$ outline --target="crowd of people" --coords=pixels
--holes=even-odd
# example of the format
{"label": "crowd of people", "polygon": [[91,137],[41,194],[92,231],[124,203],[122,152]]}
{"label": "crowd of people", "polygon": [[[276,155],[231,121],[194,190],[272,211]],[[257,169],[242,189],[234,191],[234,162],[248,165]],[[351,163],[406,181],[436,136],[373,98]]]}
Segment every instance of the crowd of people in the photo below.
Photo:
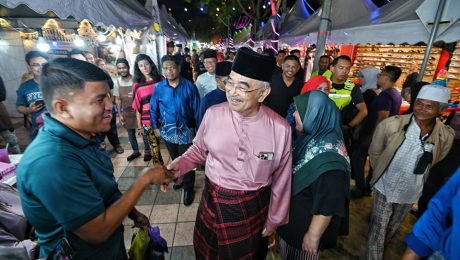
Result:
{"label": "crowd of people", "polygon": [[[332,58],[326,55],[320,57],[317,71],[310,72],[300,61],[300,50],[270,52],[242,47],[237,51],[229,50],[226,57],[211,48],[199,52],[169,42],[159,65],[147,55],[139,53],[132,65],[123,57],[114,61],[118,76],[112,78],[105,69],[106,61],[78,49],[70,51],[68,57],[52,59],[37,51],[27,53],[26,62],[33,77],[20,85],[17,91],[17,112],[31,116],[30,137],[32,141],[25,151],[17,170],[17,187],[23,207],[14,208],[6,202],[0,201],[0,213],[22,215],[20,233],[24,233],[27,222],[34,227],[37,242],[30,242],[23,234],[15,241],[4,222],[0,223],[0,244],[26,248],[30,257],[64,256],[74,259],[127,259],[122,222],[127,216],[139,227],[149,226],[149,219],[134,207],[148,185],[158,185],[166,193],[171,182],[173,189],[184,189],[183,205],[190,206],[195,199],[195,169],[204,166],[205,188],[200,198],[193,238],[196,259],[265,259],[269,248],[276,244],[281,259],[320,259],[322,250],[335,247],[339,236],[349,235],[349,200],[373,196],[373,200],[365,259],[383,259],[386,243],[391,239],[416,202],[420,201],[417,214],[421,217],[406,240],[408,247],[403,259],[415,259],[436,255],[455,260],[460,254],[454,243],[460,238],[459,183],[460,115],[452,113],[443,122],[440,117],[447,108],[450,96],[448,88],[432,83],[414,81],[405,83],[402,93],[395,86],[403,71],[394,65],[382,68],[366,67],[358,71],[356,83],[349,78],[353,60],[345,55]],[[117,121],[125,128],[133,152],[125,159],[132,161],[142,156],[136,136],[142,136],[144,161],[152,161],[153,167],[146,167],[126,193],[121,193],[113,176],[113,167],[104,142],[106,136],[116,153],[123,153],[117,131]],[[20,153],[11,122],[5,119],[2,113],[0,133],[13,152]],[[160,143],[165,144],[172,161],[166,166],[160,151]],[[403,97],[411,104],[408,112],[400,114]],[[11,197],[11,189],[1,188],[0,199]],[[0,84],[0,101],[4,100],[4,87]],[[365,172],[368,157],[371,169]],[[3,237],[3,233],[9,233],[8,242]],[[0,111],[6,111],[0,102]]]}

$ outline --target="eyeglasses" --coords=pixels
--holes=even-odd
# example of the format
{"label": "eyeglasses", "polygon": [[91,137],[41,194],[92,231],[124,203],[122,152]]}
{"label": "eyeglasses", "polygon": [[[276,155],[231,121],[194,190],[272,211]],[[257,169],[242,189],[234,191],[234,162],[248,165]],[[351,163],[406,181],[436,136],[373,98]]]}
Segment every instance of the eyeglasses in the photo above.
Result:
{"label": "eyeglasses", "polygon": [[248,93],[261,89],[262,87],[250,90],[247,89],[247,87],[243,87],[239,85],[235,86],[235,84],[230,80],[225,80],[224,83],[226,92],[229,92],[235,90],[238,94],[242,96],[246,96]]}

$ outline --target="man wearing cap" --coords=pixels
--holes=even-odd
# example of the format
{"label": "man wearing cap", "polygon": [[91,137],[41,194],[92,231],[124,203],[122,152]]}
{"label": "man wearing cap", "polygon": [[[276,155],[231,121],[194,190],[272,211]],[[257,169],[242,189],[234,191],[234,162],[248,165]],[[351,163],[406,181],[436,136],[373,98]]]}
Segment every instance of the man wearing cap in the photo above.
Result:
{"label": "man wearing cap", "polygon": [[232,62],[227,61],[217,62],[216,69],[216,77],[217,88],[205,95],[200,104],[200,108],[197,125],[199,127],[205,113],[208,108],[214,105],[222,103],[227,101],[225,89],[225,84],[231,71]]}
{"label": "man wearing cap", "polygon": [[169,43],[168,41],[166,45],[167,49],[167,55],[174,55],[175,43],[172,41],[169,41]]}
{"label": "man wearing cap", "polygon": [[284,119],[261,104],[270,91],[269,83],[275,63],[273,57],[261,55],[247,48],[241,48],[238,52],[226,85],[228,103],[222,103],[209,108],[204,117],[192,146],[183,155],[172,162],[168,167],[178,178],[199,165],[206,164],[206,182],[198,212],[194,233],[194,246],[197,259],[265,259],[268,243],[268,238],[277,228],[288,221],[292,166],[291,145],[291,128]]}
{"label": "man wearing cap", "polygon": [[373,207],[369,227],[368,245],[366,259],[382,259],[385,241],[392,237],[410,210],[413,204],[418,200],[422,193],[423,186],[430,168],[444,158],[450,149],[454,138],[454,131],[436,118],[447,108],[450,91],[445,87],[433,85],[426,85],[420,91],[417,97],[412,114],[391,117],[382,121],[375,130],[369,152],[370,161],[374,175],[371,181],[374,193]]}
{"label": "man wearing cap", "polygon": [[200,94],[201,99],[202,98],[208,93],[215,89],[217,86],[215,76],[217,60],[217,52],[214,50],[205,50],[203,53],[203,58],[204,58],[203,62],[206,70],[207,72],[200,75],[198,77],[195,83],[197,87]]}

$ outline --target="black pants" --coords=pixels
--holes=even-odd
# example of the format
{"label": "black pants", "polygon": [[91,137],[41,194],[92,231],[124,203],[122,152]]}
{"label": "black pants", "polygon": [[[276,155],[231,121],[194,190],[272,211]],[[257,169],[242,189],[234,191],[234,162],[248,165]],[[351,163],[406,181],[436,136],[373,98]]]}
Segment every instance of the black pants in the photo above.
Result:
{"label": "black pants", "polygon": [[102,133],[102,140],[104,140],[107,135],[107,137],[110,143],[113,147],[121,145],[120,144],[120,143],[117,131],[116,118],[116,114],[113,114],[113,116],[111,122],[111,127],[109,131],[105,133]]}
{"label": "black pants", "polygon": [[[166,146],[169,153],[171,157],[171,161],[178,157],[182,155],[192,144],[187,144],[181,145],[172,143],[165,141]],[[183,185],[184,191],[191,191],[194,189],[195,177],[195,171],[190,171],[184,175],[183,181]]]}

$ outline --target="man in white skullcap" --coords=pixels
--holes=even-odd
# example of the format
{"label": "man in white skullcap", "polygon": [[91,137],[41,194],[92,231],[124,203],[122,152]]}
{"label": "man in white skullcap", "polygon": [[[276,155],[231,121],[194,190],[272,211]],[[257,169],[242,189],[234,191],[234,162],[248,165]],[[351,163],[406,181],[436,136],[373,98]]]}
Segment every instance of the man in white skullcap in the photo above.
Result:
{"label": "man in white skullcap", "polygon": [[375,130],[369,152],[370,162],[374,174],[371,184],[374,194],[373,207],[369,227],[368,245],[365,259],[383,259],[384,243],[389,241],[405,218],[412,206],[420,197],[430,168],[444,158],[450,149],[454,138],[454,130],[436,118],[447,108],[450,92],[446,87],[434,85],[425,85],[420,91],[415,102],[412,114],[391,117],[381,122]]}

